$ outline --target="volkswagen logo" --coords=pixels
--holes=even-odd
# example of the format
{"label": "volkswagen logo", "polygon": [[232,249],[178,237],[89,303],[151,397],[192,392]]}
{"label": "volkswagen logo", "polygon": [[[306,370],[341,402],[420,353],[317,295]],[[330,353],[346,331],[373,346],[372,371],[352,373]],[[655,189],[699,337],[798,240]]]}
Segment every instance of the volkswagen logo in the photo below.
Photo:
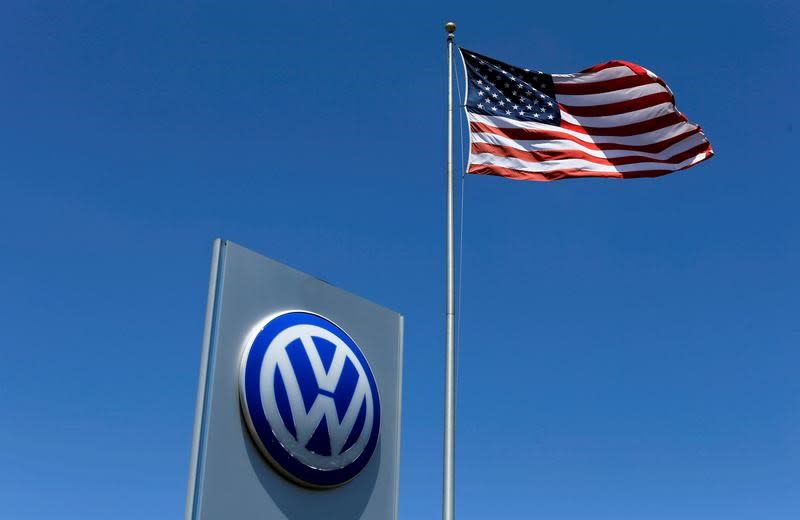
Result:
{"label": "volkswagen logo", "polygon": [[350,336],[333,322],[319,315],[304,311],[290,311],[273,316],[254,329],[245,345],[241,364],[240,385],[241,404],[249,430],[258,447],[275,468],[294,481],[310,487],[335,487],[350,481],[367,465],[377,445],[380,425],[380,402],[374,377],[362,352]]}

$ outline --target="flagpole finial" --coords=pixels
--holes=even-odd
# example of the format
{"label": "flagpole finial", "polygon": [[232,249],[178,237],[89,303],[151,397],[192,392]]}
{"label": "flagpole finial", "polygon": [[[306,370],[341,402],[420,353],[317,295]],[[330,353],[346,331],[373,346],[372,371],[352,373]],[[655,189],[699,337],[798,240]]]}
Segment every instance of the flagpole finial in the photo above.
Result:
{"label": "flagpole finial", "polygon": [[456,24],[452,22],[447,22],[445,25],[445,30],[451,37],[456,30]]}

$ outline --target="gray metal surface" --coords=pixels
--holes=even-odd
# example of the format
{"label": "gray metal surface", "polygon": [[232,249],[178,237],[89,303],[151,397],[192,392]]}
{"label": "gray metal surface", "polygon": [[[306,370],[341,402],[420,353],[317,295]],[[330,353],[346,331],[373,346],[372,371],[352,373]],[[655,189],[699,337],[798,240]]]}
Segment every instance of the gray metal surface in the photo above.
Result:
{"label": "gray metal surface", "polygon": [[[217,240],[215,244],[198,393],[197,411],[186,508],[186,520],[246,519],[337,520],[397,519],[402,358],[402,316],[396,313],[229,242]],[[346,329],[362,350],[372,368],[381,398],[381,432],[378,447],[366,468],[352,481],[335,489],[315,490],[302,487],[281,476],[267,461],[253,442],[240,410],[238,383],[240,358],[245,340],[254,325],[267,316],[288,309],[302,309],[326,316]]]}

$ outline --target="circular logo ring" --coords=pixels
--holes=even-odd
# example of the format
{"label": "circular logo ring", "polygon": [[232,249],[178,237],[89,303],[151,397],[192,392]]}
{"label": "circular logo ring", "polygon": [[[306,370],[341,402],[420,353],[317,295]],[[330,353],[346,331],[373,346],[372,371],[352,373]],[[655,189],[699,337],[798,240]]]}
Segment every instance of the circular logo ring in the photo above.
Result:
{"label": "circular logo ring", "polygon": [[295,482],[312,487],[323,488],[339,486],[353,479],[367,465],[377,445],[380,426],[380,404],[376,383],[366,358],[351,337],[335,323],[319,315],[305,311],[289,311],[270,317],[253,330],[245,343],[240,370],[240,402],[249,430],[259,449],[276,469]]}

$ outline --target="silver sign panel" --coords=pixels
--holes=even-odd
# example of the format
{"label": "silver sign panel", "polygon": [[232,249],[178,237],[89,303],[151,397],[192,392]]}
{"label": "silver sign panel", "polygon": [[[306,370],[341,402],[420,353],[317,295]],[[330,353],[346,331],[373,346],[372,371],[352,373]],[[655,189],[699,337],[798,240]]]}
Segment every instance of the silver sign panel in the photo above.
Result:
{"label": "silver sign panel", "polygon": [[214,247],[203,347],[186,512],[186,520],[247,519],[336,520],[365,519],[397,519],[402,358],[402,316],[331,285],[224,240],[216,240]]}

